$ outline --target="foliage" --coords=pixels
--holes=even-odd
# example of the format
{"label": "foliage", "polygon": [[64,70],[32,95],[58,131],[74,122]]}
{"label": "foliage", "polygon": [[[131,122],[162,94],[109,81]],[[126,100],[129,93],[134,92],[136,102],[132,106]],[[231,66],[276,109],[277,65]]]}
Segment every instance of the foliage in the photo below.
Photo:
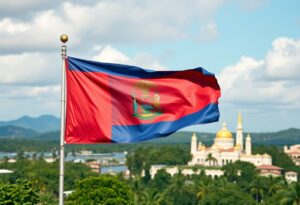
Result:
{"label": "foliage", "polygon": [[161,190],[165,190],[163,189],[167,188],[170,183],[172,179],[171,175],[168,173],[163,169],[162,170],[158,170],[155,176],[154,177],[153,181],[153,185],[156,189]]}
{"label": "foliage", "polygon": [[[0,182],[7,183],[16,183],[17,179],[25,179],[30,180],[35,187],[39,188],[41,194],[46,201],[54,201],[58,194],[58,183],[59,169],[58,162],[51,163],[47,163],[43,160],[30,160],[24,159],[18,161],[15,163],[0,163],[0,169],[8,169],[14,171],[14,173],[5,175],[4,176],[0,175]],[[89,176],[95,176],[96,174],[83,164],[66,162],[65,165],[65,190],[73,190],[76,181],[85,178]],[[52,197],[52,199],[46,199]]]}
{"label": "foliage", "polygon": [[151,165],[157,164],[176,165],[182,165],[187,164],[187,162],[191,160],[191,155],[184,149],[179,146],[164,146],[159,148],[150,146],[148,147],[140,147],[136,149],[132,152],[127,155],[126,164],[133,175],[141,175],[142,170],[149,171]]}
{"label": "foliage", "polygon": [[227,184],[223,186],[218,186],[218,182],[217,184],[216,182],[213,188],[212,187],[210,192],[206,192],[208,193],[200,200],[198,204],[201,205],[232,205],[230,204],[239,205],[248,205],[255,204],[255,201],[247,194],[242,191],[236,184],[230,183]]}
{"label": "foliage", "polygon": [[205,160],[206,161],[210,162],[209,163],[209,166],[211,166],[211,161],[213,164],[213,166],[215,166],[217,162],[217,159],[215,157],[214,158],[210,152]]}
{"label": "foliage", "polygon": [[18,204],[29,205],[38,203],[39,201],[38,189],[30,182],[26,180],[17,180],[16,183],[12,184],[0,184],[0,205],[9,204]]}
{"label": "foliage", "polygon": [[98,177],[90,177],[82,180],[77,183],[75,190],[67,199],[67,204],[79,204],[94,205],[99,204],[114,205],[126,205],[133,204],[133,194],[129,187],[125,183],[120,181],[116,178],[111,176],[100,176]]}
{"label": "foliage", "polygon": [[282,190],[282,197],[280,201],[281,204],[285,204],[290,205],[288,204],[295,205],[300,205],[300,183],[298,182],[299,183],[294,183],[290,184],[290,185],[287,190]]}
{"label": "foliage", "polygon": [[197,203],[197,197],[195,192],[194,191],[193,187],[193,183],[189,183],[182,174],[178,174],[174,176],[173,175],[172,181],[170,185],[166,191],[167,200],[172,204],[175,205],[192,205]]}

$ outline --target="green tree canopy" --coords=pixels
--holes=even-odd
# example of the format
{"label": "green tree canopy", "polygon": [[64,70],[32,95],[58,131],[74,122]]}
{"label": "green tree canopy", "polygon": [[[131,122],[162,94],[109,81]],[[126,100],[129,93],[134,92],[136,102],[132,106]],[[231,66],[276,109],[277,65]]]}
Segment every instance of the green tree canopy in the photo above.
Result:
{"label": "green tree canopy", "polygon": [[27,205],[37,204],[39,201],[38,189],[29,181],[25,180],[17,180],[15,184],[0,184],[0,205],[18,204]]}
{"label": "green tree canopy", "polygon": [[129,205],[133,204],[133,194],[128,185],[123,182],[119,181],[116,177],[105,175],[97,177],[90,177],[82,180],[77,183],[75,191],[66,199],[66,204],[95,205],[101,204],[106,205]]}

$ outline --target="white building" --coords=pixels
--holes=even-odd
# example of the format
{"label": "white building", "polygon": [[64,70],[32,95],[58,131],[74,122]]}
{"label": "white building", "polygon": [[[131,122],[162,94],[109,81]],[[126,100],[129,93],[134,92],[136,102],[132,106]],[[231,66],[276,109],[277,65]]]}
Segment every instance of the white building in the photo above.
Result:
{"label": "white building", "polygon": [[297,172],[289,171],[290,172],[285,172],[285,178],[289,183],[293,182],[297,182],[298,181],[298,177],[297,179],[298,175]]}
{"label": "white building", "polygon": [[289,149],[288,146],[284,146],[284,153],[285,153],[292,159],[295,164],[295,165],[300,166],[300,144],[295,144],[297,145],[291,145]]}
{"label": "white building", "polygon": [[[165,165],[152,165],[150,169],[150,174],[152,179],[153,179],[158,171],[159,170],[163,169],[173,177],[174,175],[179,173],[179,171],[178,167],[174,166],[172,167],[168,167]],[[225,172],[220,169],[205,169],[204,172],[206,176],[217,177],[222,176],[224,173]],[[200,174],[201,170],[194,170],[191,168],[183,168],[181,171],[182,174],[186,176],[187,175]]]}
{"label": "white building", "polygon": [[13,171],[5,169],[0,169],[0,174],[9,174],[13,173]]}
{"label": "white building", "polygon": [[210,165],[218,166],[222,166],[227,164],[238,160],[252,163],[256,166],[265,165],[272,165],[272,159],[270,155],[266,154],[260,155],[261,154],[252,155],[252,149],[251,136],[248,134],[244,142],[244,138],[241,111],[238,115],[238,120],[236,132],[236,139],[234,140],[231,132],[227,128],[224,122],[222,129],[218,131],[214,140],[214,144],[210,147],[206,147],[201,142],[197,143],[197,138],[194,133],[191,140],[191,151],[192,159],[189,163],[189,165],[195,165],[212,166]]}

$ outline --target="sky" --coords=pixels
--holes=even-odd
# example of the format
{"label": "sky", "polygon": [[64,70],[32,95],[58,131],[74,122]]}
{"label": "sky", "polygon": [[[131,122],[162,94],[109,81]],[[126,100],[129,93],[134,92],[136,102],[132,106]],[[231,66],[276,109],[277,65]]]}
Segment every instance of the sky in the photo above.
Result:
{"label": "sky", "polygon": [[296,0],[283,1],[279,0],[131,0],[74,0],[70,1],[52,0],[28,0],[24,1],[12,0],[8,1],[0,0],[0,120],[10,120],[26,115],[35,117],[44,114],[60,115],[61,45],[59,38],[64,32],[70,37],[67,45],[68,55],[97,61],[128,64],[156,70],[179,70],[202,67],[215,74],[221,87],[222,94],[219,105],[221,115],[220,122],[209,124],[192,126],[184,129],[202,132],[216,132],[220,127],[222,122],[226,122],[229,129],[234,131],[236,127],[238,111],[243,113],[244,130],[250,132],[261,132],[276,131],[293,127],[300,128],[300,1]]}

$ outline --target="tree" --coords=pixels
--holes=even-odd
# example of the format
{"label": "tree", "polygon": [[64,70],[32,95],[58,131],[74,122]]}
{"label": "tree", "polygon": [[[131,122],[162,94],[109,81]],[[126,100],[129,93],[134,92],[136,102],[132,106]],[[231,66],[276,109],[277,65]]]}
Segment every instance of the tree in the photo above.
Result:
{"label": "tree", "polygon": [[205,160],[206,161],[210,162],[209,163],[209,166],[211,166],[211,163],[212,161],[214,166],[215,164],[216,166],[217,160],[215,157],[214,158],[210,152]]}
{"label": "tree", "polygon": [[266,178],[262,177],[256,177],[252,182],[250,185],[250,190],[253,195],[254,193],[255,199],[258,203],[259,202],[263,199],[264,193],[266,189],[266,184],[264,179]]}
{"label": "tree", "polygon": [[164,199],[164,194],[158,191],[159,190],[151,189],[147,189],[143,191],[141,195],[141,200],[139,204],[144,205],[160,205],[161,203]]}
{"label": "tree", "polygon": [[170,204],[175,205],[192,205],[197,203],[197,198],[196,193],[193,192],[193,188],[192,186],[187,184],[185,178],[182,174],[176,174],[178,175],[174,175],[172,179],[172,182],[166,191],[166,197],[168,201]]}
{"label": "tree", "polygon": [[258,172],[254,164],[247,162],[239,161],[239,160],[233,163],[233,164],[236,168],[236,169],[240,171],[240,179],[245,181],[250,182],[257,176]]}
{"label": "tree", "polygon": [[17,153],[16,159],[17,161],[21,161],[25,159],[25,154],[23,150],[19,151]]}
{"label": "tree", "polygon": [[283,197],[280,201],[281,204],[283,205],[287,204],[296,205],[300,205],[300,183],[298,182],[296,183],[292,183],[289,185],[287,190],[283,191]]}
{"label": "tree", "polygon": [[130,187],[123,182],[119,181],[116,177],[103,175],[98,177],[90,177],[82,180],[77,183],[75,190],[66,200],[67,204],[79,204],[94,205],[98,204],[117,205],[129,205],[133,204],[133,194]]}
{"label": "tree", "polygon": [[210,179],[208,178],[204,179],[206,180],[201,180],[198,186],[197,187],[198,191],[197,192],[197,197],[200,201],[211,191],[209,190],[213,190],[212,184]]}
{"label": "tree", "polygon": [[154,177],[153,183],[155,188],[157,188],[159,190],[164,190],[170,183],[172,179],[172,176],[163,169],[162,170],[158,170],[155,176]]}
{"label": "tree", "polygon": [[254,205],[255,201],[247,194],[242,191],[237,185],[232,183],[227,183],[224,187],[220,186],[214,186],[212,190],[213,191],[208,192],[198,203],[198,205],[232,205],[230,204],[239,205]]}
{"label": "tree", "polygon": [[33,186],[32,182],[25,180],[17,180],[15,184],[0,184],[0,205],[9,204],[25,204],[29,205],[33,204],[37,204],[39,201],[38,189],[34,186]]}
{"label": "tree", "polygon": [[231,163],[228,164],[222,167],[222,169],[224,172],[224,176],[228,178],[227,179],[231,182],[235,182],[237,179],[238,175],[238,171],[240,171],[236,168],[235,164]]}
{"label": "tree", "polygon": [[282,189],[283,187],[282,178],[276,177],[271,176],[273,175],[269,175],[267,182],[267,192],[268,196],[271,196]]}
{"label": "tree", "polygon": [[137,149],[135,152],[131,153],[128,154],[126,158],[126,165],[127,165],[131,175],[140,176],[143,169],[143,165],[145,160],[143,156],[143,152],[142,149]]}

